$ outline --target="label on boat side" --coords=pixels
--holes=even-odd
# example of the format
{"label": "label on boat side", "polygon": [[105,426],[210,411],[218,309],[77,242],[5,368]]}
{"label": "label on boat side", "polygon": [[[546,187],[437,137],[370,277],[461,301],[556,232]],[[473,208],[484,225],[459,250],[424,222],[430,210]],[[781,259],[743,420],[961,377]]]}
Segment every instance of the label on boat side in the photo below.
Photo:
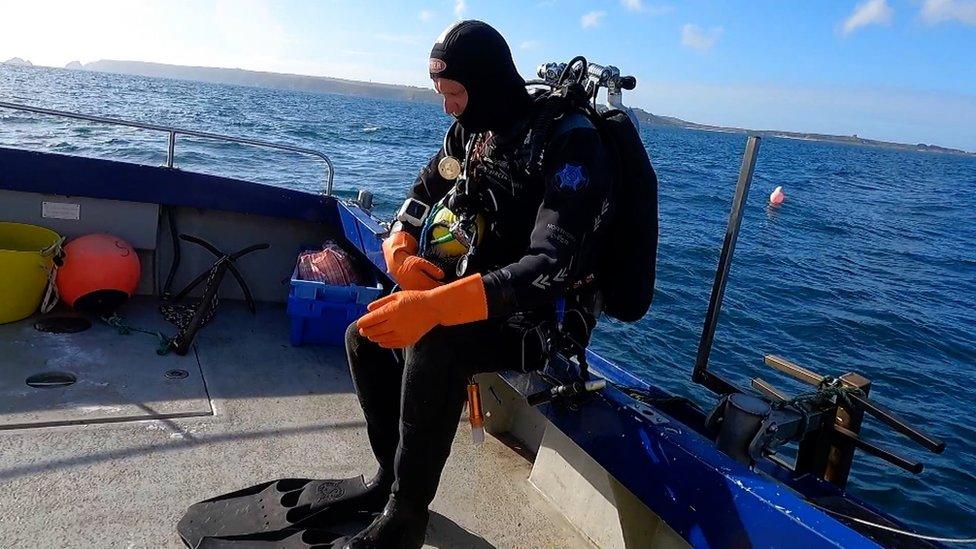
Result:
{"label": "label on boat side", "polygon": [[42,217],[54,219],[80,220],[80,204],[49,202],[44,201],[42,204]]}

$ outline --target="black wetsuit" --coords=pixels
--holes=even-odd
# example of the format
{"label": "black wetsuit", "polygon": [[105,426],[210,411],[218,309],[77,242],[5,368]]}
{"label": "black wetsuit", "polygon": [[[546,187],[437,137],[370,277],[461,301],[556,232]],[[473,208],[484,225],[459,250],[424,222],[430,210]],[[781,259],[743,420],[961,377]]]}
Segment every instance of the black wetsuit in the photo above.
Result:
{"label": "black wetsuit", "polygon": [[[493,188],[497,211],[487,213],[489,229],[473,258],[473,272],[483,273],[489,313],[488,320],[452,327],[438,326],[402,353],[402,358],[360,336],[353,325],[347,333],[346,344],[352,375],[367,421],[369,439],[386,483],[396,479],[392,491],[397,498],[425,507],[432,501],[455,434],[466,395],[466,381],[475,373],[534,367],[538,364],[522,365],[522,341],[527,326],[552,317],[555,300],[564,295],[569,285],[584,278],[593,268],[593,251],[598,246],[600,222],[606,217],[611,185],[609,161],[595,129],[583,115],[571,115],[559,122],[546,149],[541,173],[531,176],[524,169],[529,157],[525,137],[533,125],[530,111],[510,129],[493,134],[479,160],[484,167],[475,172],[482,189]],[[455,124],[446,142],[448,150],[441,149],[421,172],[409,196],[431,205],[442,198],[455,183],[439,176],[436,165],[445,154],[462,154],[468,134]]]}
{"label": "black wetsuit", "polygon": [[[422,170],[409,196],[431,206],[449,194],[448,207],[454,214],[483,214],[485,228],[463,274],[482,273],[487,303],[488,319],[468,324],[435,327],[401,353],[382,348],[359,335],[354,323],[346,333],[346,347],[352,375],[366,419],[368,436],[380,468],[371,493],[392,493],[382,515],[349,542],[348,548],[421,547],[428,507],[433,499],[459,423],[469,377],[475,373],[541,366],[541,360],[523,360],[523,337],[531,326],[553,321],[556,300],[572,288],[573,302],[592,290],[583,285],[595,267],[594,252],[598,250],[610,203],[611,165],[596,130],[583,115],[567,114],[544,133],[547,142],[540,167],[529,170],[532,133],[540,130],[537,111],[514,64],[507,43],[495,29],[480,21],[462,21],[446,29],[431,49],[430,72],[435,82],[449,80],[462,84],[468,99],[440,150]],[[438,163],[446,154],[462,161],[468,149],[474,151],[468,167],[468,193],[450,193],[456,183],[439,176]],[[420,241],[424,240],[417,227],[394,227],[411,232]]]}
{"label": "black wetsuit", "polygon": [[[473,159],[473,176],[482,193],[492,196],[483,198],[487,229],[467,272],[480,272],[484,275],[489,317],[504,316],[551,306],[570,284],[584,279],[592,269],[596,240],[601,236],[597,224],[608,216],[611,185],[611,167],[597,131],[583,114],[571,114],[557,122],[546,148],[541,173],[532,175],[527,174],[530,152],[526,139],[533,126],[535,112],[530,108],[526,118],[507,131],[493,132],[485,139],[484,152]],[[446,195],[455,184],[438,175],[437,164],[446,155],[462,157],[470,134],[455,124],[441,149],[421,172],[409,196],[431,206]],[[403,226],[409,232],[420,240],[419,228]]]}

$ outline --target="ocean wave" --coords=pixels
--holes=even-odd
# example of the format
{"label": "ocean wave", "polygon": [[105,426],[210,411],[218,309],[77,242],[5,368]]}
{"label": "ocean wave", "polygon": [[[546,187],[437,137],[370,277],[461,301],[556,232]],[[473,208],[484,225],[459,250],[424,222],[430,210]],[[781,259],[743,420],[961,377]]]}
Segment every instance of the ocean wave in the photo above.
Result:
{"label": "ocean wave", "polygon": [[[876,381],[872,391],[899,414],[922,417],[947,440],[951,451],[928,458],[924,485],[874,460],[860,460],[852,479],[852,489],[914,524],[931,520],[931,509],[976,507],[974,478],[951,473],[974,468],[976,438],[965,420],[976,413],[968,379],[976,362],[976,313],[973,309],[976,225],[976,159],[854,147],[836,148],[812,141],[777,140],[762,149],[743,223],[712,354],[713,366],[737,381],[769,373],[762,364],[763,352],[775,352],[828,374],[862,371]],[[366,100],[321,94],[168,81],[165,86],[146,79],[104,74],[37,71],[15,82],[0,77],[0,96],[72,111],[170,124],[219,133],[254,137],[326,151],[336,165],[335,186],[346,194],[365,187],[374,192],[377,215],[389,217],[441,141],[450,122],[435,106]],[[660,241],[655,302],[646,318],[635,324],[601,322],[593,339],[593,347],[658,386],[705,401],[705,393],[689,379],[728,217],[745,137],[658,127],[641,130],[660,177]],[[165,155],[165,134],[64,123],[47,117],[0,112],[0,145],[76,154],[158,165]],[[321,187],[321,165],[312,159],[239,145],[179,138],[176,162],[183,168],[312,190]],[[783,185],[788,198],[782,208],[767,210],[767,196],[775,185]],[[947,187],[952,189],[952,201],[943,202]]]}

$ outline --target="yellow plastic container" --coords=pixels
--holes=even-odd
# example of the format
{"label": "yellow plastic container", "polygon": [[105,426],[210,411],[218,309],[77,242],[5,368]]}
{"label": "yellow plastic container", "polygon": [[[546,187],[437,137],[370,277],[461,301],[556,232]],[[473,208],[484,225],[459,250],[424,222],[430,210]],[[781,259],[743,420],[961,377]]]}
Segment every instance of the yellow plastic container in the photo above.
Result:
{"label": "yellow plastic container", "polygon": [[62,241],[61,236],[55,232],[42,227],[26,224],[6,222],[0,222],[0,324],[12,322],[31,316],[41,304],[53,267],[53,259]]}

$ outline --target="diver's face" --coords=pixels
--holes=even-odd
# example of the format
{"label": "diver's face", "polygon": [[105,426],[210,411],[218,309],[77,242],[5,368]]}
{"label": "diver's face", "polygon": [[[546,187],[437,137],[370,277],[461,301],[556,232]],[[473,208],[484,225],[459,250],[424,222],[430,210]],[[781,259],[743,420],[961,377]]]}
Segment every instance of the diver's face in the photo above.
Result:
{"label": "diver's face", "polygon": [[459,82],[444,78],[436,78],[434,82],[435,91],[443,97],[443,107],[445,113],[454,117],[458,117],[464,110],[468,101],[467,89]]}

